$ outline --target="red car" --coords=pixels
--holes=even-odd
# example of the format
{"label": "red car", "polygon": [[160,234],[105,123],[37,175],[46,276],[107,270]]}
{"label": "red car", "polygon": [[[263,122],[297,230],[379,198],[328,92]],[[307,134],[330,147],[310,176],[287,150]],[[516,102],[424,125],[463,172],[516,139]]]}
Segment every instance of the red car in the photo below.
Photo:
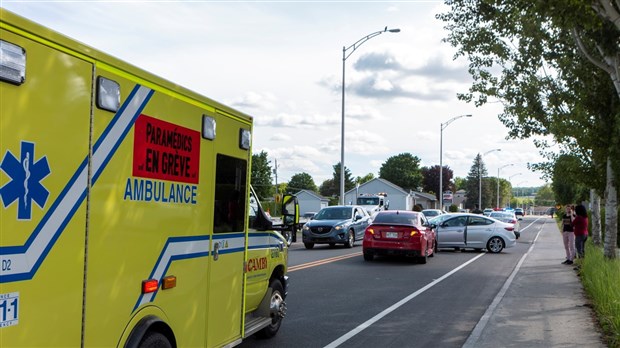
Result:
{"label": "red car", "polygon": [[372,261],[375,255],[402,255],[416,258],[420,263],[425,264],[429,256],[432,258],[437,250],[436,239],[436,234],[424,215],[420,212],[406,211],[391,211],[381,211],[374,218],[372,224],[366,228],[363,241],[363,256],[366,261]]}

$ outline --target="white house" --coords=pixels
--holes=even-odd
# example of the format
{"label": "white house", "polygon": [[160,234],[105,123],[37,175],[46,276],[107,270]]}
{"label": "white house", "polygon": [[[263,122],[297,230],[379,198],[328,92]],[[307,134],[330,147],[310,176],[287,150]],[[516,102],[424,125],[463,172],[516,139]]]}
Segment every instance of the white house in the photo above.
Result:
{"label": "white house", "polygon": [[307,190],[301,190],[294,195],[297,197],[300,211],[301,216],[302,215],[309,212],[317,212],[323,208],[329,206],[329,199],[321,196],[314,192]]}
{"label": "white house", "polygon": [[358,195],[363,194],[372,194],[383,193],[387,194],[387,199],[389,202],[389,210],[413,210],[413,200],[410,194],[398,186],[384,179],[379,178],[375,178],[362,184],[357,188],[355,188],[345,193],[345,204],[356,204]]}
{"label": "white house", "polygon": [[419,204],[422,208],[423,209],[438,209],[438,203],[437,199],[434,194],[425,193],[421,192],[414,191],[411,193],[413,196],[413,205]]}

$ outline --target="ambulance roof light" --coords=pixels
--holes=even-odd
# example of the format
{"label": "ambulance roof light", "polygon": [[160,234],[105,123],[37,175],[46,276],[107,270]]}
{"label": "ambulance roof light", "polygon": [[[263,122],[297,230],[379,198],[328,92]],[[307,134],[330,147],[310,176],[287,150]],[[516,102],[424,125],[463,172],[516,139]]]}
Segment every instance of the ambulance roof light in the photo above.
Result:
{"label": "ambulance roof light", "polygon": [[216,122],[215,118],[205,115],[203,115],[202,130],[202,137],[209,140],[214,140],[216,135]]}
{"label": "ambulance roof light", "polygon": [[0,40],[0,79],[16,85],[24,84],[26,72],[26,51],[21,47],[2,40]]}
{"label": "ambulance roof light", "polygon": [[240,133],[239,138],[240,138],[239,145],[240,148],[245,150],[249,150],[250,149],[251,141],[251,134],[249,130],[245,129],[240,129]]}
{"label": "ambulance roof light", "polygon": [[120,85],[115,81],[99,76],[97,79],[97,107],[104,110],[115,112],[120,108],[120,101],[121,97],[120,92]]}

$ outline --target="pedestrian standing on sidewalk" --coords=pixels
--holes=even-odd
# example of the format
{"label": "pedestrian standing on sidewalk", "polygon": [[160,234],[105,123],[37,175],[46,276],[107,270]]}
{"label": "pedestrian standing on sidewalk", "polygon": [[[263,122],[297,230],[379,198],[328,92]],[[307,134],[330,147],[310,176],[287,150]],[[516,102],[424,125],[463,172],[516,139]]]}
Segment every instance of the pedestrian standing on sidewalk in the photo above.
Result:
{"label": "pedestrian standing on sidewalk", "polygon": [[576,215],[571,205],[567,205],[565,208],[565,211],[562,217],[562,229],[563,243],[565,248],[566,256],[566,260],[562,264],[572,265],[576,254],[575,249],[575,235],[573,231],[573,227],[572,222]]}
{"label": "pedestrian standing on sidewalk", "polygon": [[587,239],[588,235],[588,217],[586,208],[582,205],[577,205],[575,208],[576,217],[573,219],[572,224],[575,237],[575,246],[577,254],[579,258],[583,258],[585,255],[585,243]]}

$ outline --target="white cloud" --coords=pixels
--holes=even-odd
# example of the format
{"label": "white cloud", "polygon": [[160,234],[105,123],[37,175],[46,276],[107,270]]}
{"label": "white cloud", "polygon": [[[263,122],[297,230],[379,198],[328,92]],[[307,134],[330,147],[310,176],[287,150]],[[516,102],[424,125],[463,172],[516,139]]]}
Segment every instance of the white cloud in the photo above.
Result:
{"label": "white cloud", "polygon": [[[539,174],[529,172],[524,163],[542,160],[531,141],[504,140],[508,130],[497,120],[501,105],[488,105],[480,108],[458,101],[455,93],[468,91],[469,81],[464,60],[452,61],[455,49],[440,40],[448,35],[434,15],[447,8],[443,3],[407,2],[395,4],[375,3],[357,3],[353,12],[351,4],[308,2],[294,5],[276,2],[219,3],[215,2],[135,3],[64,2],[46,3],[4,2],[3,7],[43,24],[215,100],[220,101],[254,117],[254,151],[266,150],[271,158],[278,158],[282,180],[298,172],[310,173],[318,184],[332,175],[332,166],[340,161],[340,133],[342,105],[342,50],[367,35],[385,27],[400,28],[402,32],[382,34],[358,47],[345,62],[346,79],[345,117],[345,164],[355,176],[375,172],[388,157],[405,152],[418,156],[424,165],[439,165],[439,125],[458,114],[473,113],[473,118],[456,122],[444,131],[444,164],[450,166],[457,176],[466,176],[476,154],[500,147],[503,152],[490,154],[484,159],[490,173],[507,162],[519,163],[507,175],[523,171],[523,178],[533,185],[540,184]],[[160,26],[165,15],[166,28]]]}

